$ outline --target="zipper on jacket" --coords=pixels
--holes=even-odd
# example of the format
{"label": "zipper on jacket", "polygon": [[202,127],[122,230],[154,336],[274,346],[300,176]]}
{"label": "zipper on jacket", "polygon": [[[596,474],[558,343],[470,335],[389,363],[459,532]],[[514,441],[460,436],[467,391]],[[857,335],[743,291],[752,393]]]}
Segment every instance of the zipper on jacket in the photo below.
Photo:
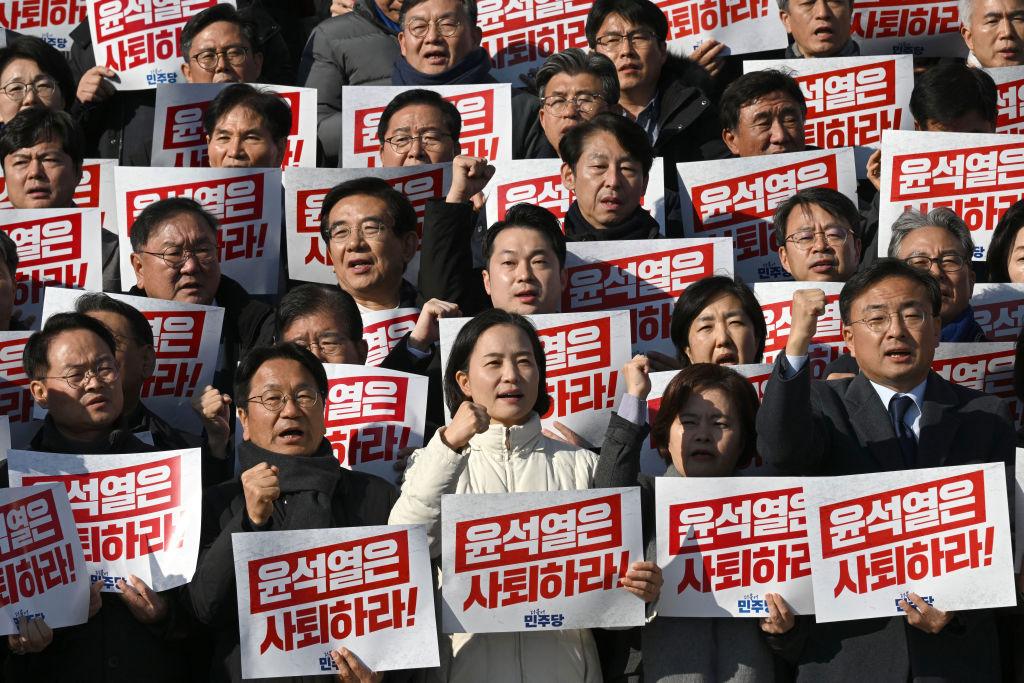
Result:
{"label": "zipper on jacket", "polygon": [[504,457],[503,459],[506,472],[506,484],[508,492],[515,492],[514,471],[512,460],[511,441],[511,429],[505,426],[504,431]]}

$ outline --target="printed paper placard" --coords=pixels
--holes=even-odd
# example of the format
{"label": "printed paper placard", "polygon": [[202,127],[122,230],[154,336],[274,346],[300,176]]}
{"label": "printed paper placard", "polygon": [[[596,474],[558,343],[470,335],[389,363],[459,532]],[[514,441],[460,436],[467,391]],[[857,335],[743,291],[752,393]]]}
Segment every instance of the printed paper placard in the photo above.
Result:
{"label": "printed paper placard", "polygon": [[995,80],[998,92],[998,110],[996,128],[996,133],[1014,134],[1018,135],[1024,133],[1024,66],[1009,66],[983,69]]}
{"label": "printed paper placard", "polygon": [[[176,428],[195,434],[201,434],[203,427],[200,419],[191,406],[191,397],[213,383],[222,335],[224,308],[119,294],[108,294],[113,298],[131,305],[145,316],[152,329],[155,364],[152,375],[143,384],[141,398],[145,406]],[[43,322],[55,313],[74,311],[77,299],[90,292],[50,287],[46,291],[43,312]],[[46,412],[36,407],[37,417],[42,418]]]}
{"label": "printed paper placard", "polygon": [[27,331],[0,332],[0,413],[8,418],[12,437],[16,443],[31,430],[30,423],[34,403],[29,388],[29,379],[23,368],[22,358],[25,344],[32,333]]}
{"label": "printed paper placard", "polygon": [[646,605],[636,596],[620,587],[619,579],[624,576],[631,562],[643,560],[639,488],[492,494],[445,494],[441,498],[442,550],[442,630],[447,633],[531,632],[602,627],[624,627],[644,625]]}
{"label": "printed paper placard", "polygon": [[[162,84],[177,83],[185,80],[180,68],[183,61],[179,46],[181,30],[191,17],[216,4],[221,0],[163,0],[159,2],[139,2],[135,0],[86,0],[88,4],[88,18],[95,62],[116,72],[119,78],[109,80],[118,90],[133,90],[152,89]],[[235,0],[227,0],[227,4],[235,6]]]}
{"label": "printed paper placard", "polygon": [[901,615],[899,601],[912,592],[944,612],[1016,605],[1004,466],[1000,463],[983,464],[834,477],[804,478],[816,616],[818,623]]}
{"label": "printed paper placard", "polygon": [[[83,162],[81,179],[72,198],[76,208],[97,208],[101,210],[101,221],[104,229],[116,234],[116,229],[113,223],[115,214],[114,187],[114,170],[119,163],[114,159],[87,159]],[[5,180],[0,166],[0,209],[9,209],[14,208],[8,197]]]}
{"label": "printed paper placard", "polygon": [[[505,160],[496,165],[496,171],[484,192],[487,198],[486,213],[489,223],[504,220],[508,209],[516,204],[528,203],[547,209],[562,222],[576,195],[563,185],[560,172],[562,164],[561,159],[531,159],[527,160]],[[647,191],[640,203],[659,223],[661,236],[665,234],[664,164],[661,157],[654,159],[648,179]]]}
{"label": "printed paper placard", "polygon": [[779,593],[797,615],[814,612],[806,519],[807,513],[803,488],[805,477],[733,477],[711,478],[659,477],[655,480],[656,497],[657,556],[664,575],[664,584],[657,608],[660,615],[684,617],[764,617],[770,613],[765,593]]}
{"label": "printed paper placard", "polygon": [[87,0],[4,0],[0,5],[0,26],[16,33],[39,37],[61,52],[68,52],[73,41],[70,36],[71,31],[81,22],[86,19],[86,8]]}
{"label": "printed paper placard", "polygon": [[567,247],[566,272],[567,282],[562,294],[561,308],[565,312],[600,311],[610,309],[628,309],[631,319],[631,337],[634,353],[657,351],[670,355],[675,353],[670,334],[672,310],[679,296],[690,284],[712,275],[733,276],[733,248],[731,239],[719,237],[698,239],[632,240],[570,243]]}
{"label": "printed paper placard", "polygon": [[999,134],[972,134],[913,131],[883,131],[878,247],[880,256],[886,255],[892,234],[891,226],[901,213],[911,209],[926,213],[936,207],[949,207],[968,224],[975,245],[974,261],[984,260],[993,230],[1005,211],[1024,196],[1024,136]]}
{"label": "printed paper placard", "polygon": [[408,525],[232,533],[240,633],[242,678],[257,678],[319,675],[336,671],[329,652],[345,646],[373,671],[439,666],[439,657],[429,554],[424,527]]}
{"label": "printed paper placard", "polygon": [[971,303],[975,319],[982,328],[988,341],[993,342],[1002,341],[1015,342],[1024,327],[1024,284],[998,283],[979,283],[974,286]]}
{"label": "printed paper placard", "polygon": [[413,307],[388,310],[367,312],[362,314],[363,327],[363,340],[367,343],[368,351],[365,366],[378,367],[388,355],[398,344],[405,335],[414,329],[420,314],[420,310]]}
{"label": "printed paper placard", "polygon": [[[1015,461],[1015,489],[1014,493],[1015,509],[1015,529],[1024,529],[1024,449],[1017,447]],[[1014,571],[1019,573],[1024,563],[1024,542],[1018,541],[1015,548],[1014,561]]]}
{"label": "printed paper placard", "polygon": [[391,482],[395,476],[394,466],[399,449],[423,446],[425,423],[428,378],[424,376],[380,368],[370,369],[365,366],[324,363],[328,379],[328,394],[325,401],[326,438],[331,442],[335,455],[344,467],[373,474]]}
{"label": "printed paper placard", "polygon": [[853,149],[846,148],[677,164],[680,180],[680,202],[685,236],[694,238],[727,237],[734,243],[734,255],[737,275],[746,282],[790,280],[792,276],[782,267],[778,254],[780,247],[774,234],[772,219],[777,206],[800,190],[821,187],[837,190],[857,204],[857,183]]}
{"label": "printed paper placard", "polygon": [[815,379],[823,379],[825,366],[847,351],[842,332],[843,327],[839,309],[839,294],[844,283],[816,282],[783,282],[779,283],[756,283],[751,287],[761,306],[767,328],[767,334],[763,357],[764,363],[773,364],[779,354],[784,352],[790,331],[792,298],[796,290],[813,288],[823,290],[826,296],[826,308],[824,314],[818,318],[816,333],[811,342],[808,351],[810,370]]}
{"label": "printed paper placard", "polygon": [[52,285],[95,290],[102,290],[102,261],[100,211],[96,209],[12,209],[1,212],[0,229],[7,232],[17,246],[19,261],[16,275],[14,302],[16,314],[34,327],[42,312],[44,288]]}
{"label": "printed paper placard", "polygon": [[960,33],[960,20],[957,0],[857,0],[853,8],[852,23],[853,37],[861,48],[861,54],[868,55],[902,54],[917,57],[967,57],[968,50]]}
{"label": "printed paper placard", "polygon": [[[556,420],[598,447],[603,441],[612,410],[626,388],[619,378],[621,368],[631,359],[628,312],[615,310],[589,313],[532,315],[527,317],[535,327],[545,351],[547,390],[551,403],[548,412],[541,416],[543,426],[551,430]],[[459,331],[471,318],[443,318],[439,320],[442,376],[453,344]]]}
{"label": "printed paper placard", "polygon": [[281,197],[281,171],[276,169],[227,168],[215,169],[117,167],[115,176],[122,284],[127,289],[136,279],[131,264],[130,227],[144,208],[155,201],[178,196],[194,199],[219,220],[218,241],[218,257],[222,273],[238,282],[251,294],[276,294],[280,275]]}
{"label": "printed paper placard", "polygon": [[1008,408],[1017,428],[1024,428],[1024,403],[1017,397],[1014,384],[1015,344],[1008,342],[967,343],[952,343],[944,342],[939,345],[931,366],[932,370],[948,381],[1001,398]]}
{"label": "printed paper placard", "polygon": [[[427,200],[446,197],[451,183],[451,163],[406,167],[358,169],[289,169],[284,172],[284,182],[286,231],[289,276],[294,279],[334,285],[337,281],[328,250],[320,233],[320,215],[324,198],[333,187],[345,181],[369,176],[383,179],[408,198],[416,212],[418,234],[422,238],[424,214]],[[418,246],[417,253],[406,268],[406,279],[416,283],[420,256]]]}
{"label": "printed paper placard", "polygon": [[[460,141],[462,154],[494,160],[510,160],[512,152],[511,85],[505,84],[432,86],[425,88],[436,92],[455,105],[461,116],[462,122]],[[406,86],[343,86],[343,132],[341,156],[345,168],[358,168],[377,167],[381,165],[379,154],[380,146],[377,136],[380,117],[389,102],[397,95],[408,90]]]}
{"label": "printed paper placard", "polygon": [[[157,87],[154,120],[154,133],[152,141],[152,166],[209,167],[207,139],[203,118],[210,104],[223,89],[232,84],[226,83],[178,83]],[[317,92],[312,88],[284,86],[271,84],[251,84],[257,89],[278,94],[292,110],[292,121],[287,140],[287,145],[282,167],[316,167],[316,120]]]}
{"label": "printed paper placard", "polygon": [[103,592],[119,593],[116,583],[134,573],[157,593],[189,583],[195,571],[199,545],[201,517],[201,449],[194,448],[151,453],[86,455],[42,453],[19,450],[9,451],[8,466],[12,486],[61,483],[66,489],[84,556],[92,581],[103,581]]}
{"label": "printed paper placard", "polygon": [[773,367],[770,363],[754,363],[729,366],[734,370],[748,379],[756,391],[759,401],[763,401],[766,386],[771,376]]}
{"label": "printed paper placard", "polygon": [[0,488],[0,636],[18,633],[18,622],[24,618],[43,619],[51,629],[85,623],[88,619],[89,603],[89,578],[66,493],[60,485]]}

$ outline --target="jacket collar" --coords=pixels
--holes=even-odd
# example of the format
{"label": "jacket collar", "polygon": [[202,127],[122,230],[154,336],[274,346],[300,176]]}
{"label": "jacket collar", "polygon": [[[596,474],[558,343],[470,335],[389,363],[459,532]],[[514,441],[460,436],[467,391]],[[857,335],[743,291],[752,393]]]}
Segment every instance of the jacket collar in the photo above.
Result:
{"label": "jacket collar", "polygon": [[537,442],[541,435],[541,421],[536,412],[532,412],[528,421],[522,425],[509,427],[493,422],[486,431],[473,437],[469,444],[489,454],[511,457],[520,457],[529,455],[537,449]]}
{"label": "jacket collar", "polygon": [[84,454],[133,453],[152,452],[154,448],[138,439],[128,431],[120,428],[114,428],[104,437],[90,441],[81,441],[68,438],[59,431],[49,413],[45,418],[42,426],[30,443],[30,450],[53,453]]}

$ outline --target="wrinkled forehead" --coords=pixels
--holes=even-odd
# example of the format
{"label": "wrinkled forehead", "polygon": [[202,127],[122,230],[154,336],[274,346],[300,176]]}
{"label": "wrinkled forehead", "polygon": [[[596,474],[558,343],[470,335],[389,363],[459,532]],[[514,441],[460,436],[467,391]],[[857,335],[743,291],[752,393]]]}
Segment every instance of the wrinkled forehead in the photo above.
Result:
{"label": "wrinkled forehead", "polygon": [[201,244],[216,243],[217,236],[215,232],[202,216],[191,211],[183,211],[171,215],[165,218],[152,230],[146,244],[146,248],[170,244],[180,246],[187,244],[194,246]]}
{"label": "wrinkled forehead", "polygon": [[463,4],[460,0],[428,0],[419,4],[407,12],[404,19],[407,23],[413,19],[422,20],[429,20],[437,18],[450,16],[456,18],[464,19],[469,17]]}
{"label": "wrinkled forehead", "polygon": [[270,390],[279,390],[285,392],[297,391],[303,389],[318,390],[317,383],[311,372],[302,364],[295,360],[288,358],[273,358],[262,363],[253,375],[250,384],[250,393],[255,395]]}
{"label": "wrinkled forehead", "polygon": [[51,370],[67,367],[93,363],[103,359],[114,359],[115,352],[95,333],[87,329],[78,328],[64,331],[60,333],[52,339],[47,350],[47,361]]}

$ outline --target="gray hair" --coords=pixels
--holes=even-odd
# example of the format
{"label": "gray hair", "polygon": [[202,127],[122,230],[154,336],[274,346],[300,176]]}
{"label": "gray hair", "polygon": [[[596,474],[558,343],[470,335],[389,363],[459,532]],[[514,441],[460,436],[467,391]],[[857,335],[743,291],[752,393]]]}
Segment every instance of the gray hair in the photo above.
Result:
{"label": "gray hair", "polygon": [[618,76],[616,68],[609,58],[599,52],[586,52],[579,48],[569,48],[549,56],[538,70],[535,79],[539,96],[543,97],[546,86],[553,77],[561,73],[565,73],[571,76],[582,74],[590,74],[599,78],[602,88],[601,96],[609,106],[617,104],[620,93]]}
{"label": "gray hair", "polygon": [[[477,0],[461,0],[460,3],[467,15],[470,27],[476,26],[478,14]],[[404,30],[406,14],[417,6],[428,0],[405,0],[400,9],[399,20],[399,24]]]}
{"label": "gray hair", "polygon": [[969,261],[973,258],[974,250],[974,244],[968,227],[961,217],[947,207],[936,207],[926,214],[918,211],[908,211],[902,214],[893,224],[891,237],[888,249],[888,256],[897,258],[903,241],[909,233],[916,229],[927,227],[938,227],[946,230],[958,240],[963,250],[962,256]]}
{"label": "gray hair", "polygon": [[958,3],[959,17],[961,24],[968,26],[970,23],[973,6],[972,0],[959,0]]}

